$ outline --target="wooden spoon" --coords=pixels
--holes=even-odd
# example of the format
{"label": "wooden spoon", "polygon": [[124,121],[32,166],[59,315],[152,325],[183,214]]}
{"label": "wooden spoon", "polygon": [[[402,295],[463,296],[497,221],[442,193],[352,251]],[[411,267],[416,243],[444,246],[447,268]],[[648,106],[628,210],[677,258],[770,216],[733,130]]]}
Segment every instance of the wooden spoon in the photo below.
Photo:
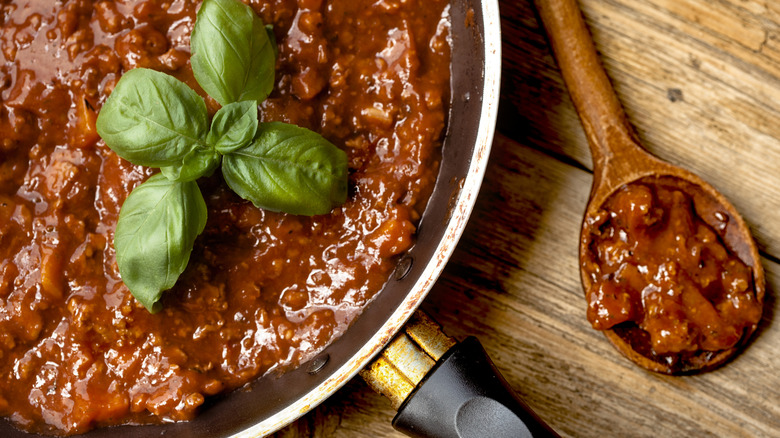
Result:
{"label": "wooden spoon", "polygon": [[[607,77],[575,0],[536,0],[536,4],[547,32],[561,71],[588,138],[594,166],[594,179],[589,201],[585,214],[580,242],[580,267],[582,284],[586,293],[593,283],[583,268],[588,261],[590,236],[588,224],[614,192],[629,183],[640,181],[659,182],[682,190],[693,198],[697,214],[714,229],[718,231],[726,247],[752,269],[756,299],[763,305],[765,279],[757,248],[743,219],[732,205],[709,184],[690,172],[660,160],[643,150]],[[732,357],[747,341],[756,328],[756,324],[746,328],[739,342],[733,348],[717,351],[698,350],[694,353],[671,355],[657,355],[652,351],[648,334],[634,323],[625,323],[604,332],[607,337],[619,351],[640,366],[653,371],[672,374],[700,371],[717,366]]]}

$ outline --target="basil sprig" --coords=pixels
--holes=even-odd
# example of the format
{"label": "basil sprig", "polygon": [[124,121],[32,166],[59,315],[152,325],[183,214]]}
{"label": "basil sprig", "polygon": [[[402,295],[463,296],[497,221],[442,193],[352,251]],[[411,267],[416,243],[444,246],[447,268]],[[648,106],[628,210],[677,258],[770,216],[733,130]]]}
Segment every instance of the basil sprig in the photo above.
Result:
{"label": "basil sprig", "polygon": [[133,190],[121,208],[114,240],[120,274],[133,295],[152,313],[159,311],[162,292],[172,288],[187,265],[196,238],[204,229],[207,218],[206,204],[196,182],[198,178],[211,175],[220,165],[226,182],[241,197],[264,209],[302,215],[326,214],[347,199],[347,158],[345,153],[316,133],[298,126],[277,122],[259,124],[257,104],[267,97],[273,86],[277,50],[273,34],[249,7],[238,0],[205,0],[198,13],[191,38],[192,66],[195,78],[204,90],[222,105],[210,122],[204,100],[185,84],[169,75],[139,67],[124,74],[105,103],[97,119],[97,129],[107,146],[120,156],[134,164],[157,168],[162,171]]}

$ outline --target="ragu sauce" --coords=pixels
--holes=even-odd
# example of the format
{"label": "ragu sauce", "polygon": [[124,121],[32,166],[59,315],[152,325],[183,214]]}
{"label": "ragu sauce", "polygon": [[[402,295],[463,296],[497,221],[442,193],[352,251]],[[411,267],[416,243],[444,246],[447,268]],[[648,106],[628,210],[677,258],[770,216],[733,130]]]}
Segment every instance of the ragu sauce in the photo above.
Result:
{"label": "ragu sauce", "polygon": [[[449,8],[446,0],[250,0],[249,4],[267,24],[273,24],[280,51],[274,93],[260,106],[261,120],[290,122],[313,129],[347,152],[350,162],[350,193],[346,204],[327,215],[308,218],[259,210],[227,190],[219,174],[199,182],[210,210],[206,230],[197,240],[188,269],[163,300],[164,310],[152,316],[133,298],[119,277],[112,242],[119,209],[131,190],[151,175],[151,171],[125,162],[109,150],[95,133],[95,116],[123,72],[140,66],[173,74],[198,91],[189,64],[189,37],[199,2],[186,0],[110,1],[0,0],[0,361],[0,413],[23,429],[54,433],[78,433],[100,425],[188,420],[208,396],[235,388],[271,370],[283,370],[301,362],[339,335],[381,288],[394,267],[395,256],[412,246],[415,226],[435,181],[449,89]],[[212,115],[219,106],[208,98],[207,104]]]}
{"label": "ragu sauce", "polygon": [[[745,331],[751,332],[762,316],[762,304],[756,295],[752,269],[725,245],[720,233],[726,229],[728,216],[717,211],[698,211],[693,196],[674,184],[659,180],[648,180],[624,186],[611,195],[598,214],[583,228],[590,240],[583,267],[593,283],[586,293],[588,302],[587,316],[595,329],[605,330],[632,323],[646,332],[653,357],[686,356],[701,350],[715,352],[732,348],[741,340]],[[703,213],[716,219],[715,227],[702,218]]]}

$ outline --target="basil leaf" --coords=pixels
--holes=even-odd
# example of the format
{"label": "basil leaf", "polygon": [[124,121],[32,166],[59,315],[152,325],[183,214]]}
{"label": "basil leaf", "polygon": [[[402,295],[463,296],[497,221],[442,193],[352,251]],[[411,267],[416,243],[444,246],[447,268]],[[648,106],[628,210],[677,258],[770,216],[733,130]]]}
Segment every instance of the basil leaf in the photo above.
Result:
{"label": "basil leaf", "polygon": [[212,148],[205,149],[203,148],[196,148],[183,158],[180,162],[170,166],[162,167],[161,172],[168,180],[173,181],[184,182],[193,181],[203,176],[211,176],[220,163],[221,155]]}
{"label": "basil leaf", "polygon": [[103,106],[97,118],[96,126],[99,134],[110,148],[120,156],[134,164],[152,167],[159,167],[172,164],[184,157],[198,145],[203,143],[208,129],[208,113],[203,99],[194,91],[180,81],[169,75],[145,68],[136,68],[124,74]]}
{"label": "basil leaf", "polygon": [[220,154],[226,154],[245,146],[254,138],[258,125],[258,113],[256,101],[242,101],[228,104],[220,109],[213,118],[211,128],[207,136],[207,143],[215,148]]}
{"label": "basil leaf", "polygon": [[345,202],[347,193],[347,157],[345,153],[315,132],[293,125],[277,122],[261,123],[255,140],[247,146],[223,157],[222,171],[226,183],[241,197],[264,209],[302,215],[327,214],[332,208]]}
{"label": "basil leaf", "polygon": [[133,190],[121,208],[114,239],[117,261],[122,279],[137,300],[153,313],[160,310],[159,300],[163,291],[171,289],[187,265],[195,239],[204,229],[207,216],[206,204],[196,182],[170,182],[162,174],[157,174]]}
{"label": "basil leaf", "polygon": [[237,0],[205,0],[198,13],[191,37],[191,64],[195,78],[206,92],[224,106],[230,103],[246,100],[262,101],[268,96],[274,84],[275,64],[275,49],[268,37],[268,33],[261,20],[250,7]]}

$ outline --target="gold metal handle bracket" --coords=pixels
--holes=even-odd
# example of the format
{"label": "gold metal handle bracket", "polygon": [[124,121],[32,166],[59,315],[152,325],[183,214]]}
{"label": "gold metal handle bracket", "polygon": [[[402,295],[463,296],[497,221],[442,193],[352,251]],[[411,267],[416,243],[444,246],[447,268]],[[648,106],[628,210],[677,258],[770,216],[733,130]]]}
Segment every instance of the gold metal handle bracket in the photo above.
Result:
{"label": "gold metal handle bracket", "polygon": [[398,409],[419,383],[441,357],[451,348],[456,345],[456,341],[442,332],[441,326],[426,314],[418,310],[410,319],[404,328],[385,348],[381,354],[367,367],[359,373],[371,388],[389,398],[394,408]]}

